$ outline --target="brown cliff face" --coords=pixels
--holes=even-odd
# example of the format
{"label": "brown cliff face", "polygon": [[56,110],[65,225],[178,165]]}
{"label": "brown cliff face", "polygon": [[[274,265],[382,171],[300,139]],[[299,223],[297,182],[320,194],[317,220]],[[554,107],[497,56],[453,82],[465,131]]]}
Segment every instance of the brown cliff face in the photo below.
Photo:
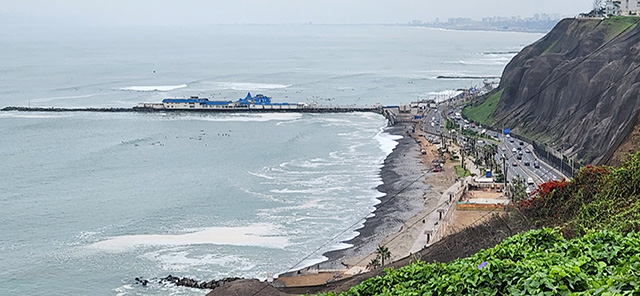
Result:
{"label": "brown cliff face", "polygon": [[507,127],[534,140],[548,143],[568,156],[575,157],[583,163],[597,163],[603,160],[609,150],[617,148],[627,124],[635,122],[636,111],[640,108],[640,28],[637,24],[640,18],[614,18],[605,20],[581,19],[565,19],[543,38],[522,50],[505,68],[500,86],[504,91],[495,111],[492,115],[495,126]]}

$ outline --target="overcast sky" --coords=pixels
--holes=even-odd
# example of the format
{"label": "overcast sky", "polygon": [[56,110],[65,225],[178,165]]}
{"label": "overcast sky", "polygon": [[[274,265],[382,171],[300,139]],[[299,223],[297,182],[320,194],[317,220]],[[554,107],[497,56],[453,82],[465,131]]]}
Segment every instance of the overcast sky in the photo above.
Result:
{"label": "overcast sky", "polygon": [[516,16],[529,17],[536,13],[555,13],[564,16],[571,16],[590,10],[592,0],[447,0],[440,1],[428,0],[176,0],[0,0],[0,23],[51,23],[136,25],[177,24],[229,24],[244,23],[259,24],[306,23],[311,22],[319,24],[406,23],[412,20],[431,21],[437,17],[443,20],[453,17],[466,17],[477,19],[487,16]]}

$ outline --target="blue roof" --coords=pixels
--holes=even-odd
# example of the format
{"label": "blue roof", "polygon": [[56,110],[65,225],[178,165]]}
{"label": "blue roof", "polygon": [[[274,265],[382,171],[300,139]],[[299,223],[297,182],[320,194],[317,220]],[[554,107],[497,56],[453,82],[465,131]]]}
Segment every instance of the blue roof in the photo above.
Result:
{"label": "blue roof", "polygon": [[231,101],[209,101],[204,104],[209,105],[227,105],[233,102]]}

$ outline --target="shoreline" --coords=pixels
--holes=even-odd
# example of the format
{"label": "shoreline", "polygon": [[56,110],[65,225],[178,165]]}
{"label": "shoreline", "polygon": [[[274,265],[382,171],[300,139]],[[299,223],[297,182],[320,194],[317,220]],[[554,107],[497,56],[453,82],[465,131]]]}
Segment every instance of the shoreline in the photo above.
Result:
{"label": "shoreline", "polygon": [[[423,209],[423,194],[431,188],[424,181],[427,167],[417,161],[420,155],[420,149],[418,143],[409,135],[408,130],[412,127],[412,123],[399,121],[396,125],[388,127],[388,134],[402,136],[394,150],[385,158],[380,174],[383,183],[375,187],[379,192],[384,193],[371,216],[365,219],[362,227],[354,230],[359,234],[355,237],[342,243],[353,245],[345,249],[330,251],[322,254],[329,259],[318,264],[320,270],[345,269],[352,265],[345,262],[358,257],[371,254],[387,238],[399,232],[404,223],[417,214]],[[360,264],[365,265],[369,262],[364,262]]]}
{"label": "shoreline", "polygon": [[[428,212],[434,210],[443,191],[453,184],[455,178],[451,174],[453,165],[449,163],[445,173],[431,173],[431,161],[439,156],[434,145],[427,143],[421,128],[417,128],[415,133],[408,132],[417,124],[413,121],[400,121],[386,129],[389,134],[402,136],[394,150],[386,157],[380,173],[383,183],[376,187],[383,195],[373,211],[360,228],[354,230],[358,234],[353,238],[339,243],[351,244],[348,248],[330,251],[323,253],[327,260],[299,269],[280,274],[276,280],[287,286],[322,284],[329,280],[364,272],[370,260],[375,257],[375,251],[379,245],[386,245],[392,254],[389,263],[409,255],[421,237],[422,227],[411,227]],[[427,155],[422,155],[421,149],[427,150]]]}

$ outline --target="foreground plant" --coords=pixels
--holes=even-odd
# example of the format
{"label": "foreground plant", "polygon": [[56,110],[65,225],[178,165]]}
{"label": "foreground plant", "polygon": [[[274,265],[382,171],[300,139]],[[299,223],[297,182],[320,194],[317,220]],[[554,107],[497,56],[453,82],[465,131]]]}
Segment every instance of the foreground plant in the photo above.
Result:
{"label": "foreground plant", "polygon": [[[418,262],[396,270],[387,269],[387,275],[368,280],[340,295],[519,295],[638,295],[640,289],[640,234],[633,232],[625,236],[607,231],[591,233],[581,238],[568,241],[556,230],[545,228],[510,237],[494,248],[481,251],[471,257],[457,260],[447,264]],[[331,293],[324,295],[336,295]]]}

